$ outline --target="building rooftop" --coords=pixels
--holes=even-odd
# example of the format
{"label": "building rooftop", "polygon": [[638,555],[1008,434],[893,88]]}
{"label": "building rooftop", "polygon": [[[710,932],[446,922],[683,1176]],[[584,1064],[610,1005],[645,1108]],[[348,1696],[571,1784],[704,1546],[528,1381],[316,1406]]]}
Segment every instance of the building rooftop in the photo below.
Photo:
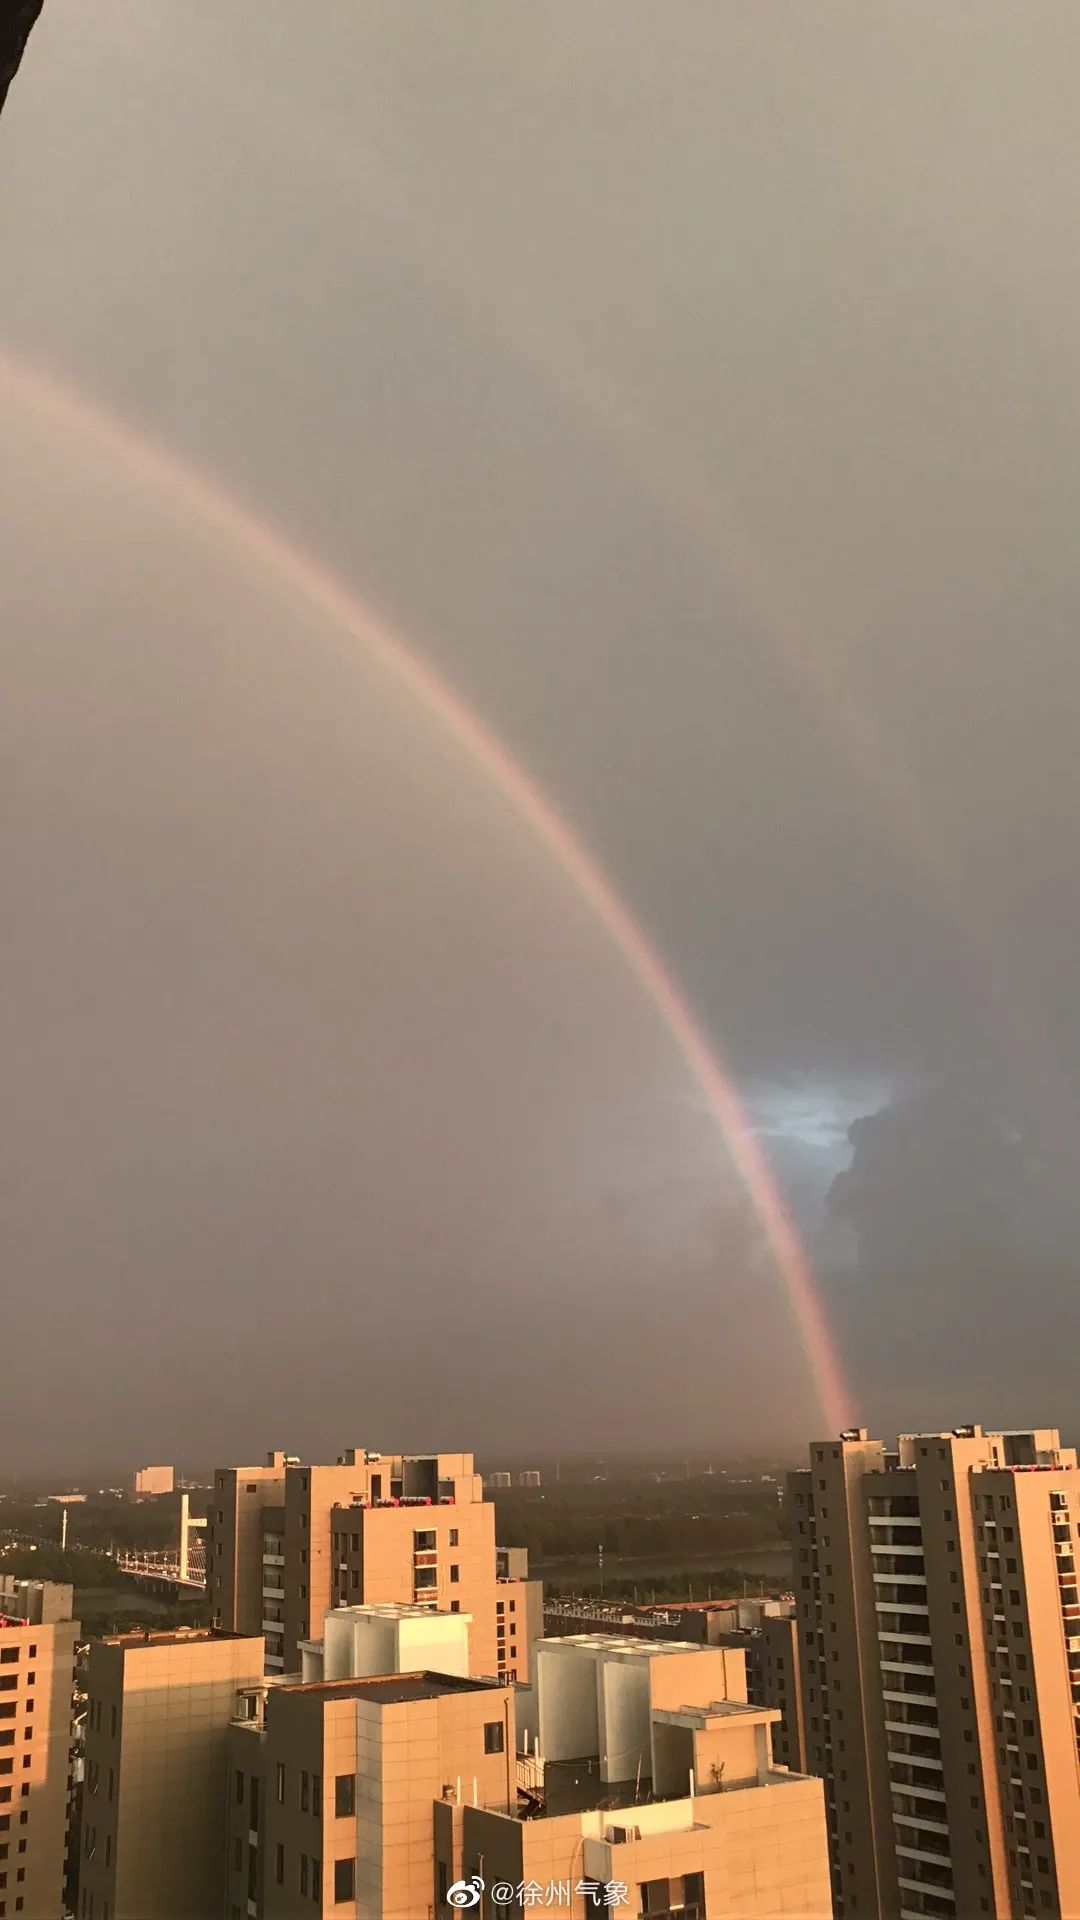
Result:
{"label": "building rooftop", "polygon": [[437,1609],[420,1602],[389,1602],[385,1603],[361,1603],[351,1606],[339,1606],[331,1609],[334,1621],[354,1617],[364,1619],[372,1617],[392,1619],[424,1619],[428,1621],[467,1620],[472,1616],[451,1613],[446,1609]]}
{"label": "building rooftop", "polygon": [[732,1720],[739,1719],[752,1724],[776,1724],[782,1716],[779,1708],[729,1700],[718,1700],[699,1705],[685,1705],[675,1709],[652,1708],[652,1719],[662,1723],[702,1729],[719,1720]]}
{"label": "building rooftop", "polygon": [[652,1659],[684,1654],[699,1655],[709,1649],[696,1642],[670,1641],[656,1641],[629,1634],[625,1636],[605,1633],[558,1636],[547,1638],[538,1643],[544,1651],[575,1650],[594,1650],[609,1658],[622,1656],[627,1657]]}
{"label": "building rooftop", "polygon": [[213,1627],[195,1627],[156,1631],[147,1628],[103,1637],[100,1644],[135,1650],[142,1648],[156,1648],[261,1639],[262,1635],[251,1635]]}
{"label": "building rooftop", "polygon": [[505,1690],[505,1683],[493,1678],[464,1677],[425,1671],[420,1673],[350,1678],[340,1680],[286,1683],[284,1691],[320,1694],[328,1698],[365,1699],[386,1705],[474,1692]]}

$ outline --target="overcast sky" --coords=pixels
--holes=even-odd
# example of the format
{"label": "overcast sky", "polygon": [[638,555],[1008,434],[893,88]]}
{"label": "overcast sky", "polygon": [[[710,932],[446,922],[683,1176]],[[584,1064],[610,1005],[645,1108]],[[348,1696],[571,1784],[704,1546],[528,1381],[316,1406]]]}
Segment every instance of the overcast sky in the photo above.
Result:
{"label": "overcast sky", "polygon": [[265,0],[48,0],[0,126],[2,1149],[5,1461],[20,1468],[431,1443],[498,1451],[790,1445],[822,1424],[797,1335],[706,1101],[623,958],[526,827],[437,725],[272,573],[258,573],[112,450],[42,409],[16,367],[31,361],[235,494],[383,611],[537,777],[595,852],[726,1058],[809,1246],[861,1414],[873,1425],[1077,1419],[1080,889],[1078,427],[1080,18],[1073,0],[1023,10],[968,0],[499,4]]}

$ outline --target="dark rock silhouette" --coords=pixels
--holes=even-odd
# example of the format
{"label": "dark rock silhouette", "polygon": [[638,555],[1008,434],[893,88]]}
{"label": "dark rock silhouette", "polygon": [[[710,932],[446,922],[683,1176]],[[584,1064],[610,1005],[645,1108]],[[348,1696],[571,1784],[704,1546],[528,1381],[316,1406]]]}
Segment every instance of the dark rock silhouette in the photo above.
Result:
{"label": "dark rock silhouette", "polygon": [[2,112],[10,85],[18,71],[30,33],[42,10],[44,0],[0,0],[0,112]]}

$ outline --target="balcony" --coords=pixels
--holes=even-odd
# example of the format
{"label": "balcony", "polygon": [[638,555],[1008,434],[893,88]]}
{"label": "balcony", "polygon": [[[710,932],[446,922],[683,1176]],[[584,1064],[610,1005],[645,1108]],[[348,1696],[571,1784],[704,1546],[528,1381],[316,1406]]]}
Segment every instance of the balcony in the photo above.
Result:
{"label": "balcony", "polygon": [[920,1808],[913,1810],[898,1807],[894,1797],[893,1808],[894,1829],[907,1828],[936,1837],[941,1837],[947,1840],[950,1832],[947,1822],[934,1819]]}
{"label": "balcony", "polygon": [[[906,1795],[915,1797],[921,1800],[926,1800],[944,1807],[946,1803],[946,1796],[943,1790],[936,1787],[931,1787],[921,1783],[901,1785],[897,1790]],[[942,1831],[947,1832],[948,1828],[943,1823]]]}
{"label": "balcony", "polygon": [[[926,1863],[948,1872],[951,1878],[952,1865],[951,1854],[898,1843],[896,1847],[896,1854],[902,1858]],[[935,1891],[943,1891],[935,1882]]]}
{"label": "balcony", "polygon": [[[905,1891],[923,1894],[931,1894],[939,1901],[946,1902],[955,1907],[955,1895],[951,1886],[920,1878],[901,1875],[897,1877],[899,1886]],[[918,1920],[925,1920],[925,1915],[920,1915]]]}
{"label": "balcony", "polygon": [[909,1721],[885,1719],[886,1732],[904,1736],[910,1740],[919,1741],[920,1745],[911,1747],[908,1758],[938,1758],[940,1754],[940,1736],[938,1728],[923,1726]]}
{"label": "balcony", "polygon": [[[943,1764],[941,1758],[897,1750],[890,1746],[887,1750],[887,1759],[890,1766],[905,1767],[916,1767],[929,1770],[943,1775]],[[902,1776],[898,1776],[898,1784],[904,1784]],[[897,1731],[906,1732],[906,1728]]]}

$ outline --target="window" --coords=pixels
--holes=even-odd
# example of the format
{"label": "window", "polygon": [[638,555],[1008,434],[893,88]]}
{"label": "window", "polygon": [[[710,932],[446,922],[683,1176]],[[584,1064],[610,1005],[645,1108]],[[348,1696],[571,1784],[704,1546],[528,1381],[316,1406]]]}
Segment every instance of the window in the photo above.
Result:
{"label": "window", "polygon": [[334,1861],[334,1898],[336,1904],[355,1899],[355,1858]]}
{"label": "window", "polygon": [[276,1769],[276,1796],[278,1804],[284,1804],[286,1795],[286,1776],[284,1763],[278,1762]]}
{"label": "window", "polygon": [[450,1613],[460,1613],[460,1603],[457,1599],[450,1602]]}
{"label": "window", "polygon": [[459,1543],[459,1531],[456,1527],[449,1530],[449,1546],[456,1547]]}
{"label": "window", "polygon": [[460,1569],[458,1564],[452,1564],[450,1568],[450,1579],[451,1583],[459,1583],[460,1573]]}
{"label": "window", "polygon": [[244,1780],[244,1773],[240,1770],[236,1770],[234,1776],[234,1798],[237,1805],[243,1805],[245,1795]]}
{"label": "window", "polygon": [[310,1776],[306,1770],[301,1772],[299,1796],[299,1810],[307,1813],[310,1809]]}
{"label": "window", "polygon": [[504,1752],[505,1737],[504,1726],[501,1721],[493,1721],[484,1724],[484,1750],[486,1754],[497,1754]]}
{"label": "window", "polygon": [[311,1863],[312,1875],[312,1899],[321,1902],[322,1883],[321,1868],[321,1859],[313,1858]]}
{"label": "window", "polygon": [[233,1865],[234,1871],[241,1871],[243,1864],[243,1842],[241,1837],[237,1836],[234,1840],[233,1845]]}
{"label": "window", "polygon": [[335,1780],[335,1816],[339,1818],[351,1817],[355,1812],[355,1774],[338,1775]]}
{"label": "window", "polygon": [[307,1854],[301,1854],[299,1862],[299,1890],[302,1895],[307,1896],[309,1889],[309,1863]]}
{"label": "window", "polygon": [[321,1773],[313,1773],[312,1778],[312,1814],[321,1816],[322,1804],[322,1778]]}

